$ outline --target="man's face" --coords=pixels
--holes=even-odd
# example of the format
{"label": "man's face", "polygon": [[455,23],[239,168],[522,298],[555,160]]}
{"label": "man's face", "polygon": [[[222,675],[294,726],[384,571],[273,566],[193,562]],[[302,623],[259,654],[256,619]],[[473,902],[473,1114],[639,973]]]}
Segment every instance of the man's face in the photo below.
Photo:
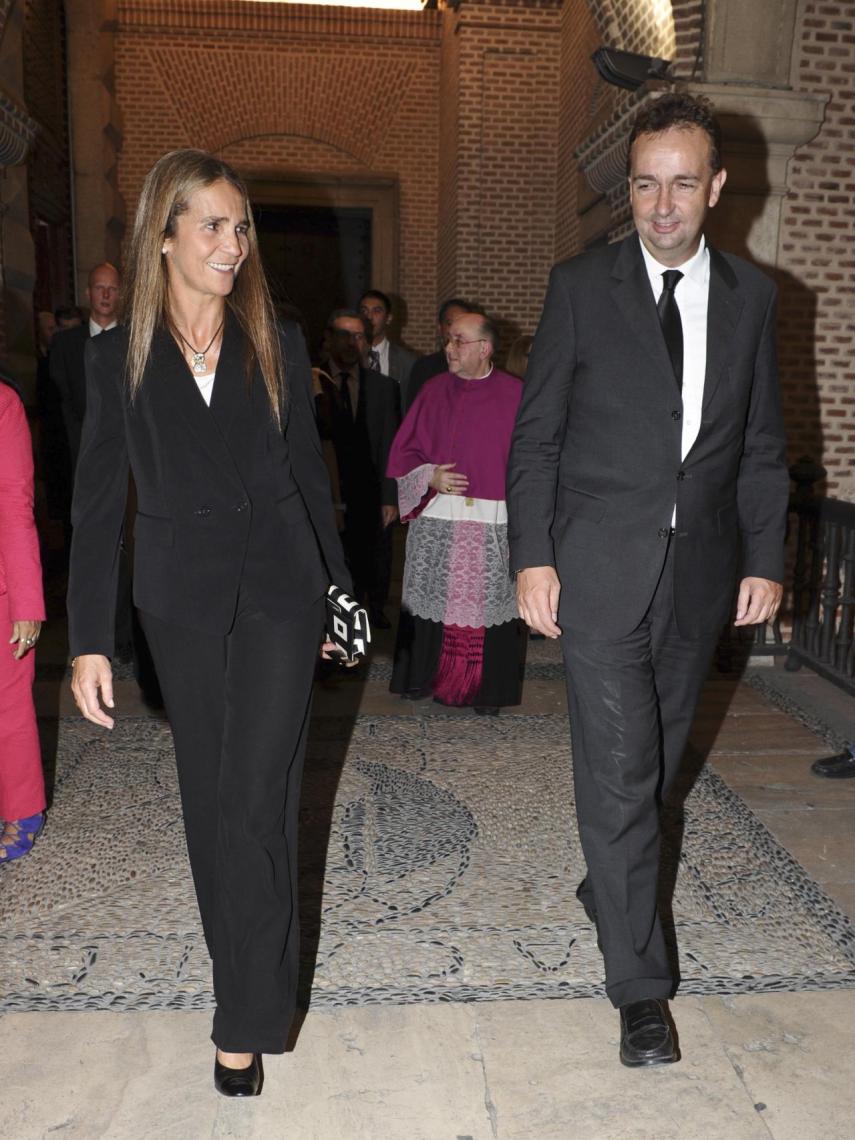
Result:
{"label": "man's face", "polygon": [[348,369],[362,360],[367,349],[366,327],[361,319],[354,317],[339,317],[334,320],[332,327],[327,333],[327,341],[329,354],[334,363],[341,368]]}
{"label": "man's face", "polygon": [[120,283],[120,279],[116,270],[109,266],[99,266],[94,269],[90,275],[87,291],[87,296],[93,320],[97,323],[105,326],[111,323],[115,318],[118,306]]}
{"label": "man's face", "polygon": [[371,323],[372,340],[376,342],[382,339],[391,320],[391,314],[380,299],[369,295],[360,302],[360,313]]}
{"label": "man's face", "polygon": [[639,136],[633,143],[629,184],[633,219],[642,241],[651,256],[664,265],[674,267],[686,262],[697,250],[708,209],[717,203],[726,178],[725,170],[714,175],[710,166],[711,142],[706,132],[698,126],[672,128],[658,133]]}
{"label": "man's face", "polygon": [[483,318],[478,314],[464,314],[452,323],[445,346],[445,350],[449,371],[465,379],[476,379],[484,376],[488,369],[492,353],[492,345],[483,336]]}

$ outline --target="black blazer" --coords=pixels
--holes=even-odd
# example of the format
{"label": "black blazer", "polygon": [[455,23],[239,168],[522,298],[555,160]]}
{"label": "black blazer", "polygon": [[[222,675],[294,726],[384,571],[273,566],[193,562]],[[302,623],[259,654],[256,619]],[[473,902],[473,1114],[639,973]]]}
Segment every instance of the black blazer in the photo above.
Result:
{"label": "black blazer", "polygon": [[[281,599],[294,607],[310,604],[325,587],[318,580],[320,551],[327,581],[352,589],[335,524],[329,483],[313,415],[310,366],[300,331],[290,322],[282,331],[287,393],[283,409],[284,432],[277,431],[264,398],[258,398],[264,383],[256,370],[250,412],[227,408],[219,423],[205,403],[170,333],[157,332],[140,391],[131,405],[124,379],[128,332],[120,328],[93,338],[87,349],[87,408],[72,507],[73,536],[68,601],[71,654],[96,653],[112,656],[118,553],[127,496],[129,466],[136,485],[138,511],[134,528],[134,602],[141,608],[177,625],[216,635],[226,634],[234,616],[251,526],[252,502],[233,458],[234,444],[222,427],[233,416],[236,425],[249,414],[255,417],[255,457],[277,499],[278,512],[288,532],[290,556],[281,566]],[[239,373],[243,382],[242,338],[235,319],[228,317],[219,359],[213,404],[222,381]],[[247,390],[233,383],[228,388],[239,396]]]}
{"label": "black blazer", "polygon": [[[397,506],[397,481],[386,476],[389,452],[400,423],[400,395],[398,383],[387,375],[359,366],[359,394],[357,410],[357,424],[364,424],[367,437],[371,471],[363,473],[368,477],[362,481],[350,480],[351,486],[342,488],[342,494],[364,493],[373,497],[376,489],[381,505]],[[341,401],[337,384],[321,375],[323,396],[317,403],[319,425],[323,436],[332,440],[336,451],[343,480],[349,465],[344,453],[349,441],[345,436],[350,434],[349,427],[342,431]],[[324,370],[333,378],[339,371],[329,359],[324,365]]]}
{"label": "black blazer", "polygon": [[701,427],[695,444],[681,462],[682,399],[668,356],[637,234],[620,243],[593,250],[554,267],[531,354],[510,455],[507,489],[511,569],[555,565],[562,585],[558,620],[562,627],[608,638],[629,634],[643,617],[661,571],[675,501],[674,578],[676,616],[682,637],[692,638],[719,628],[727,621],[737,574],[782,581],[784,534],[789,486],[775,352],[775,286],[759,270],[738,257],[711,250],[706,369]]}
{"label": "black blazer", "polygon": [[86,378],[84,360],[84,352],[89,338],[89,324],[87,319],[81,325],[57,332],[52,339],[49,356],[49,367],[50,375],[60,394],[62,402],[62,412],[72,457],[72,463],[76,462],[80,447],[81,433],[86,407]]}

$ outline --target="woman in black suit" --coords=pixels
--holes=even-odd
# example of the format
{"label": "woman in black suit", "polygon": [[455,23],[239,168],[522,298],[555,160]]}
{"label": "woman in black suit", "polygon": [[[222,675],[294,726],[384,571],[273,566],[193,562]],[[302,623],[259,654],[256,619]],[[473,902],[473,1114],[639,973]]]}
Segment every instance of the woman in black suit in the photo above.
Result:
{"label": "woman in black suit", "polygon": [[157,669],[174,738],[189,856],[207,945],[212,958],[217,1007],[213,1025],[216,1088],[227,1096],[255,1095],[260,1089],[259,1053],[282,1053],[295,1007],[298,964],[296,841],[299,796],[315,656],[322,641],[325,590],[330,582],[350,589],[313,414],[311,372],[302,336],[293,323],[278,328],[263,273],[245,187],[230,166],[201,151],[183,150],[166,155],[152,168],[142,189],[131,246],[122,324],[87,345],[87,410],[76,477],[68,607],[75,701],[89,721],[113,728],[111,661],[118,556],[130,466],[136,486],[134,597]]}

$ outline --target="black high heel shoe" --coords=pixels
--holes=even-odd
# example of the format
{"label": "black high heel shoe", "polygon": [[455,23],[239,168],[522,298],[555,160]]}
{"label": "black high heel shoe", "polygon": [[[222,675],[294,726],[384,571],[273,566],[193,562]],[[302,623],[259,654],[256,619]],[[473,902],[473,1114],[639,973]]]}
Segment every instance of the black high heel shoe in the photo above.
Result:
{"label": "black high heel shoe", "polygon": [[245,1097],[256,1096],[260,1094],[263,1080],[259,1054],[255,1054],[250,1065],[241,1069],[234,1069],[221,1064],[215,1054],[214,1081],[215,1087],[220,1094],[229,1097]]}

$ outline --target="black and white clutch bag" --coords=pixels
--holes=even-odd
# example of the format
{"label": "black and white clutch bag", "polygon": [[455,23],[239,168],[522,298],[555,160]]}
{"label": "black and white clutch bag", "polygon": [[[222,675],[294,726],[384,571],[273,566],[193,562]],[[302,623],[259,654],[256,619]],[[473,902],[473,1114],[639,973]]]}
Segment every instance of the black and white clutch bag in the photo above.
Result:
{"label": "black and white clutch bag", "polygon": [[326,594],[326,616],[327,636],[344,655],[346,659],[352,661],[366,654],[371,635],[367,611],[355,600],[338,587],[331,585]]}

